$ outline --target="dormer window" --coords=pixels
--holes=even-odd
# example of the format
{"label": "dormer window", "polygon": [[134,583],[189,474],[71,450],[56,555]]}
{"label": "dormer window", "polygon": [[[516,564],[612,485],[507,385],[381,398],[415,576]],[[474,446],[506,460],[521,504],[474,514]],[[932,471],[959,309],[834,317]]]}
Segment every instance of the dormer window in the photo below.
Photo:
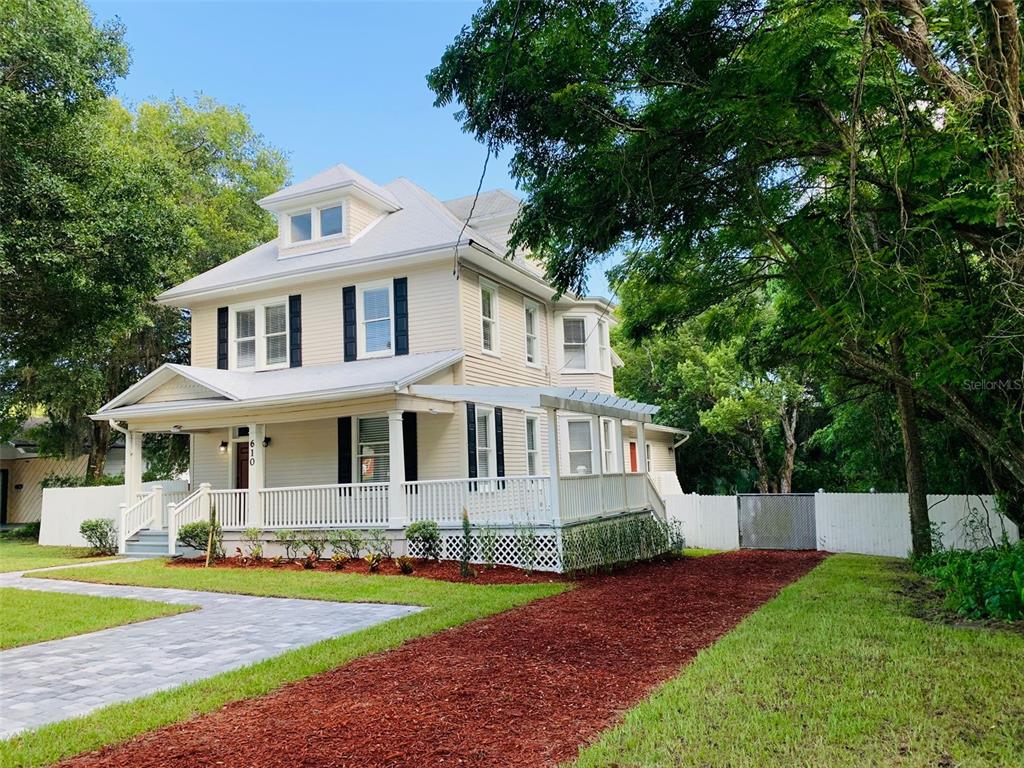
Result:
{"label": "dormer window", "polygon": [[307,241],[312,239],[312,216],[309,210],[304,212],[290,215],[290,239],[292,243]]}
{"label": "dormer window", "polygon": [[326,237],[343,233],[342,220],[342,206],[339,205],[320,209],[320,237]]}

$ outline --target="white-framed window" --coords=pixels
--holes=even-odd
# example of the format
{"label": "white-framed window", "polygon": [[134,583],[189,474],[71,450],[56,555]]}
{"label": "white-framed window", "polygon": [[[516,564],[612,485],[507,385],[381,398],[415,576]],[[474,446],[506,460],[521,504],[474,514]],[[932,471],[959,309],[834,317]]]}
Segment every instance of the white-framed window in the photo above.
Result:
{"label": "white-framed window", "polygon": [[593,460],[592,425],[590,418],[570,420],[567,422],[568,440],[568,449],[570,473],[584,475],[594,473]]}
{"label": "white-framed window", "polygon": [[499,326],[498,289],[496,285],[481,279],[480,284],[481,326],[481,342],[483,351],[495,355],[499,353]]}
{"label": "white-framed window", "polygon": [[599,351],[599,358],[601,370],[605,372],[611,372],[612,368],[609,329],[608,321],[602,318],[598,320],[597,327]]}
{"label": "white-framed window", "polygon": [[478,405],[475,410],[476,426],[476,442],[477,476],[481,478],[487,478],[495,476],[496,469],[495,458],[495,436],[494,413],[493,408],[483,407]]}
{"label": "white-framed window", "polygon": [[307,210],[290,214],[289,219],[289,239],[291,243],[296,243],[308,241],[313,238],[312,223],[313,219],[311,210]]}
{"label": "white-framed window", "polygon": [[585,319],[581,317],[564,317],[563,322],[563,345],[564,369],[586,369],[586,330]]}
{"label": "white-framed window", "polygon": [[528,300],[524,304],[525,342],[526,362],[530,365],[540,365],[539,326],[539,304]]}
{"label": "white-framed window", "polygon": [[394,345],[394,326],[392,312],[392,283],[387,281],[358,286],[357,291],[357,321],[359,332],[359,357],[380,357],[393,355]]}
{"label": "white-framed window", "polygon": [[612,418],[601,418],[600,423],[600,431],[602,455],[602,462],[603,472],[608,473],[617,472],[615,447],[616,443],[615,438],[616,433],[615,422]]}
{"label": "white-framed window", "polygon": [[389,481],[390,458],[389,453],[389,425],[387,416],[357,417],[356,442],[356,454],[358,483],[383,483]]}
{"label": "white-framed window", "polygon": [[645,458],[646,456],[646,472],[651,474],[652,470],[652,444],[648,442],[646,445]]}
{"label": "white-framed window", "polygon": [[332,206],[319,209],[320,237],[327,237],[343,234],[343,216],[342,205],[338,205]]}
{"label": "white-framed window", "polygon": [[540,471],[539,454],[539,418],[535,416],[526,416],[525,426],[526,434],[526,444],[527,474],[531,476],[538,475]]}
{"label": "white-framed window", "polygon": [[234,318],[230,323],[230,367],[236,369],[261,369],[285,367],[289,364],[289,346],[288,337],[289,325],[287,300],[283,297],[254,304],[232,307],[230,311]]}

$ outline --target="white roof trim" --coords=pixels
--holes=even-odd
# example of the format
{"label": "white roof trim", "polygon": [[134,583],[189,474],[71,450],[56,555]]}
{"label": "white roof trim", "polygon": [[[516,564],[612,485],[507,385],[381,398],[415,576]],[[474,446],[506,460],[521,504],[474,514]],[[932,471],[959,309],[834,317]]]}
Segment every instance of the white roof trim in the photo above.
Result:
{"label": "white roof trim", "polygon": [[567,387],[513,387],[462,385],[415,385],[410,387],[411,394],[445,400],[481,402],[518,408],[551,408],[578,413],[608,416],[647,423],[658,410],[658,406],[634,401],[614,395]]}

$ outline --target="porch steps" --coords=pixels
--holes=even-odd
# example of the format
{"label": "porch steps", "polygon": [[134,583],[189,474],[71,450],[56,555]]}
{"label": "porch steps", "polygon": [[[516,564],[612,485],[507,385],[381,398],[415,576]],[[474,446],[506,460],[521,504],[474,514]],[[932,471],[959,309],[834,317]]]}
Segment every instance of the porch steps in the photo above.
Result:
{"label": "porch steps", "polygon": [[167,556],[168,552],[168,535],[166,530],[153,530],[143,529],[126,541],[126,556],[135,557],[141,558]]}

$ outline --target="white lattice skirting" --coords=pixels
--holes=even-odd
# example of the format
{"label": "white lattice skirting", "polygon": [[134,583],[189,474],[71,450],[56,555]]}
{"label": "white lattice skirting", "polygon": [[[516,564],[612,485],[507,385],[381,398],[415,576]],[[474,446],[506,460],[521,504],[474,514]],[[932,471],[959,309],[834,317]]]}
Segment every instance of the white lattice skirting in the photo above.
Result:
{"label": "white lattice skirting", "polygon": [[[568,572],[581,571],[652,558],[683,545],[679,533],[649,512],[638,512],[607,519],[583,522],[560,528],[549,526],[473,528],[471,532],[469,561],[475,564],[500,564],[531,570],[554,572]],[[462,560],[465,539],[461,529],[445,528],[441,530],[441,558],[453,560]],[[415,557],[424,556],[419,543],[409,542],[409,554]]]}

